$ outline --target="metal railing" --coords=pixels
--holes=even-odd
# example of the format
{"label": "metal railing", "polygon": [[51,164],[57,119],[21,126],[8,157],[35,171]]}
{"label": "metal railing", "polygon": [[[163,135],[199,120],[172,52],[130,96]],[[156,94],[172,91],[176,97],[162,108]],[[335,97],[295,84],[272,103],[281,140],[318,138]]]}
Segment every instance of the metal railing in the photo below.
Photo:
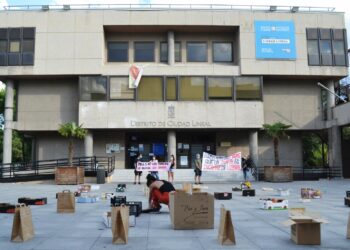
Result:
{"label": "metal railing", "polygon": [[[32,162],[23,162],[7,164],[0,164],[0,182],[18,181],[20,180],[24,181],[29,180],[43,179],[47,179],[54,178],[55,168],[58,167],[68,166],[68,158],[62,159],[43,160]],[[91,157],[79,157],[73,158],[72,166],[80,166],[84,167],[85,171],[85,176],[96,176],[98,166],[99,167],[105,167],[106,176],[110,174],[114,171],[115,165],[115,157],[100,157],[95,156]]]}
{"label": "metal railing", "polygon": [[336,8],[332,7],[322,7],[300,6],[282,6],[260,5],[239,5],[217,4],[74,4],[70,5],[16,5],[4,6],[4,10],[15,11],[23,11],[40,10],[44,11],[53,10],[62,10],[66,11],[71,10],[106,10],[110,9],[127,10],[196,10],[240,10],[259,11],[282,12],[334,12]]}

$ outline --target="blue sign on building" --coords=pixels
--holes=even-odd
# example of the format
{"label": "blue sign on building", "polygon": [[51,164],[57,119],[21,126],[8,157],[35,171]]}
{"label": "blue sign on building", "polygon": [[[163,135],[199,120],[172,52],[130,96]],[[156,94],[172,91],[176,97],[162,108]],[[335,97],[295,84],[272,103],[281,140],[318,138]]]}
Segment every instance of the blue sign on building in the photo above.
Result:
{"label": "blue sign on building", "polygon": [[279,59],[294,60],[296,59],[295,36],[295,32],[294,25],[293,21],[255,21],[255,28],[256,50],[256,59]]}

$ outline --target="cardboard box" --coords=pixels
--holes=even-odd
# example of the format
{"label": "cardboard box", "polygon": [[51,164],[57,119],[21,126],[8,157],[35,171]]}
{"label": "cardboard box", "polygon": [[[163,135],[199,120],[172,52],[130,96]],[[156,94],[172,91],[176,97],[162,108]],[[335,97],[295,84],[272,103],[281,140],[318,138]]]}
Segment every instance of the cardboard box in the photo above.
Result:
{"label": "cardboard box", "polygon": [[[107,228],[111,228],[111,212],[105,212],[102,217],[103,221],[103,222]],[[136,217],[133,215],[129,215],[129,227],[135,227],[136,225]]]}
{"label": "cardboard box", "polygon": [[281,199],[269,198],[267,199],[260,199],[259,204],[260,202],[260,208],[266,210],[281,210],[288,209],[288,200],[284,199]]}
{"label": "cardboard box", "polygon": [[196,193],[190,194],[183,192],[175,192],[170,194],[170,200],[169,204],[171,221],[174,229],[214,229],[214,198],[212,194],[206,193]]}
{"label": "cardboard box", "polygon": [[327,221],[316,214],[308,213],[303,209],[290,210],[290,216],[289,214],[290,219],[282,223],[286,226],[291,226],[291,238],[296,244],[301,245],[321,245],[321,223],[327,223]]}
{"label": "cardboard box", "polygon": [[301,198],[304,199],[320,199],[321,197],[321,191],[319,190],[314,189],[310,188],[301,188]]}

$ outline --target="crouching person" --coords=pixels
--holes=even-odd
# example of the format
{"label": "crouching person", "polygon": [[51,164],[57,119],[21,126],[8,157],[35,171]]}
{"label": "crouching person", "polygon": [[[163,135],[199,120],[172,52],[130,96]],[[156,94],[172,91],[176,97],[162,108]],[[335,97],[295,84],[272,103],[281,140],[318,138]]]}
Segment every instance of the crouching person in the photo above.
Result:
{"label": "crouching person", "polygon": [[169,182],[164,180],[158,180],[153,176],[149,174],[148,174],[146,178],[147,180],[147,185],[149,188],[149,209],[144,210],[141,212],[145,213],[154,212],[159,212],[161,208],[161,204],[169,205],[169,193],[175,191],[175,190],[174,186]]}

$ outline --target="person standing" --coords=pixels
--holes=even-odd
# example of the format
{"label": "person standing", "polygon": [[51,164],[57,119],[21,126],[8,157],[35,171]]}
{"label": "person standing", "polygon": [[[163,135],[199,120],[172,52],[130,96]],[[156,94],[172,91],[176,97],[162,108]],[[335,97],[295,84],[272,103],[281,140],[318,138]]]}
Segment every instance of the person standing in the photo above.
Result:
{"label": "person standing", "polygon": [[195,170],[194,168],[195,176],[195,184],[204,184],[201,182],[202,168],[202,161],[200,155],[201,154],[196,154],[195,165]]}
{"label": "person standing", "polygon": [[241,165],[243,173],[244,181],[248,180],[247,179],[247,172],[249,171],[247,161],[248,157],[246,156],[244,157],[242,157],[241,160]]}
{"label": "person standing", "polygon": [[136,183],[138,178],[138,184],[141,184],[140,180],[141,174],[142,176],[142,171],[137,171],[137,166],[138,162],[141,162],[142,156],[142,154],[139,154],[135,160],[134,165],[134,169],[135,167],[134,172],[135,176],[134,177],[134,186]]}
{"label": "person standing", "polygon": [[176,163],[175,156],[172,154],[170,158],[170,166],[168,172],[168,181],[172,183],[173,183],[174,179],[174,171],[176,168]]}
{"label": "person standing", "polygon": [[[159,175],[158,171],[150,171],[150,174],[156,178],[156,180],[159,180]],[[153,165],[154,164],[156,164],[158,165],[158,161],[155,155],[153,155],[152,160],[149,162]]]}

